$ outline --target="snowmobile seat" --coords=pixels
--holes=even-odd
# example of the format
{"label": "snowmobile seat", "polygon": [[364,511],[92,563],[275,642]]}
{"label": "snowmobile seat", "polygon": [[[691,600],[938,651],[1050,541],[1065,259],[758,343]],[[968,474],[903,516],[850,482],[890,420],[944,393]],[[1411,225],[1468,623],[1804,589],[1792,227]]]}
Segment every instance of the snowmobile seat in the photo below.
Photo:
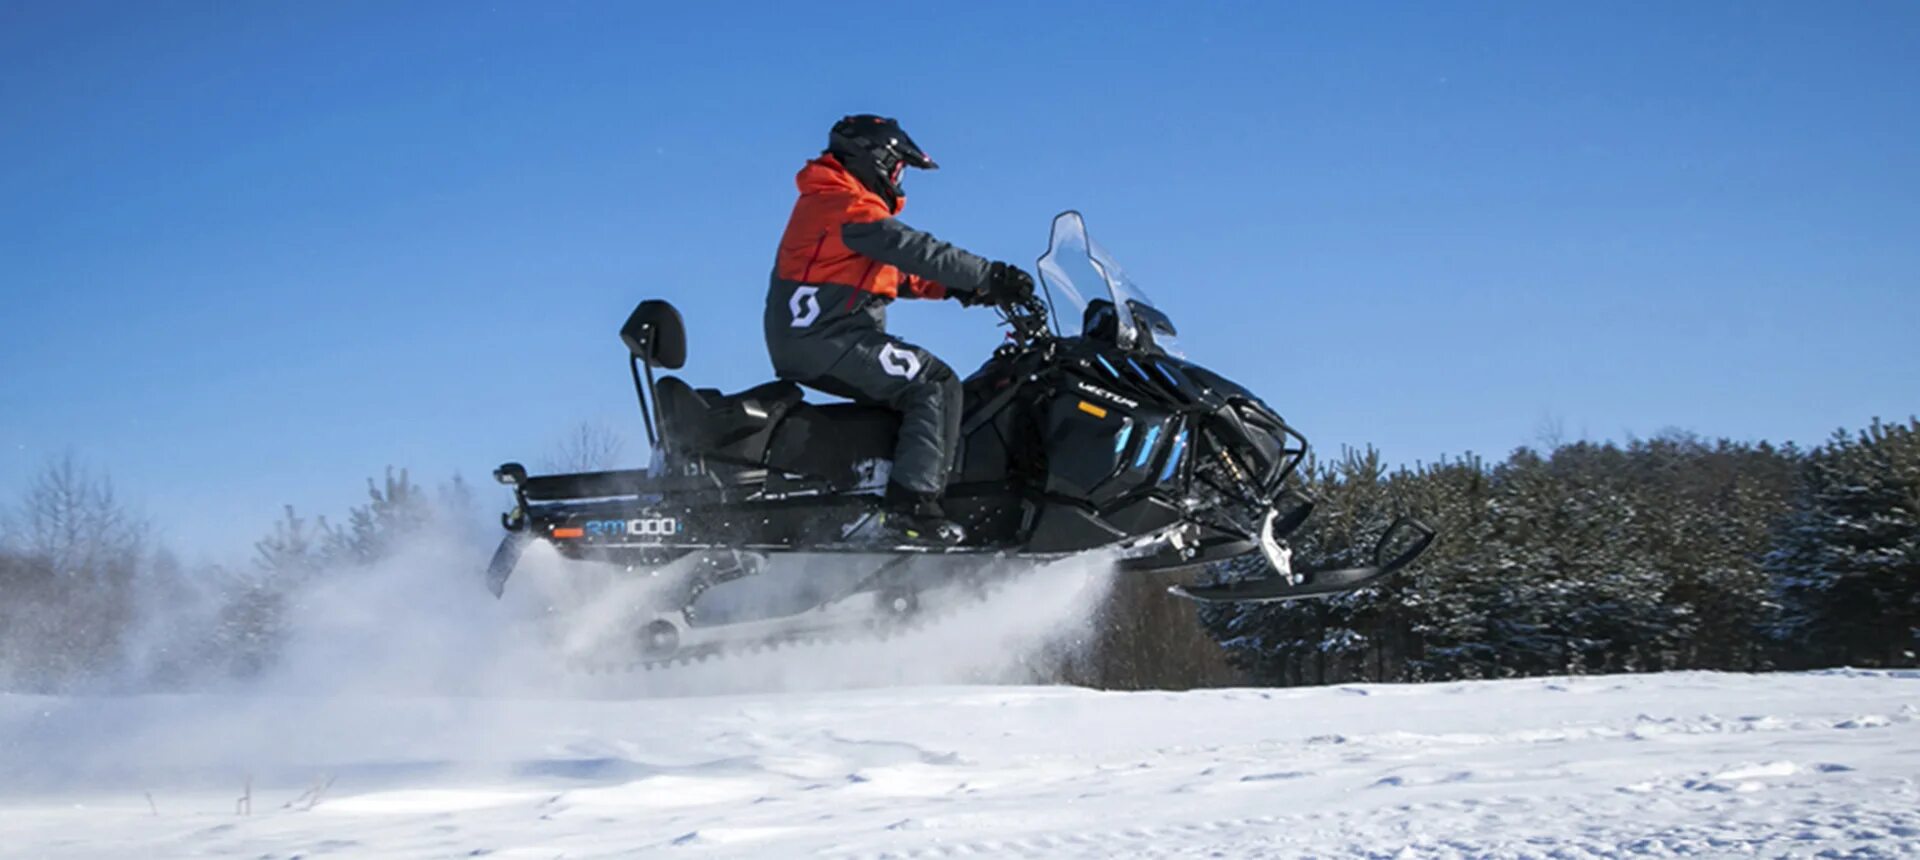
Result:
{"label": "snowmobile seat", "polygon": [[789,381],[774,381],[731,395],[723,394],[717,389],[695,389],[676,377],[668,376],[658,380],[657,387],[664,436],[676,447],[685,452],[746,465],[759,465],[763,460],[773,430],[784,416],[804,398],[800,387]]}
{"label": "snowmobile seat", "polygon": [[767,468],[826,479],[836,491],[867,487],[877,474],[875,464],[891,461],[901,419],[899,413],[886,407],[856,403],[799,404],[791,410],[772,439],[764,460]]}

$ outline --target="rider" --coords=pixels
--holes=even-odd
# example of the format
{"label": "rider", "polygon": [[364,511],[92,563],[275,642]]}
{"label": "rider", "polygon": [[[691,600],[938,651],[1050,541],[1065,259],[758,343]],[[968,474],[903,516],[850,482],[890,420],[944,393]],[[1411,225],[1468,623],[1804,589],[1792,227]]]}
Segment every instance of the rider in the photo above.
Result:
{"label": "rider", "polygon": [[950,544],[964,541],[964,529],[948,519],[940,503],[960,439],[961,384],[949,367],[931,353],[885,332],[886,307],[894,298],[955,299],[968,306],[1029,299],[1034,288],[1031,276],[1011,264],[989,261],[896,220],[905,200],[900,181],[904,168],[937,169],[893,119],[865,114],[845,117],[832,127],[826,152],[806,164],[795,178],[800,194],[779,246],[763,319],[767,344],[777,375],[826,392],[898,411],[903,416],[885,498],[887,529],[910,540]]}

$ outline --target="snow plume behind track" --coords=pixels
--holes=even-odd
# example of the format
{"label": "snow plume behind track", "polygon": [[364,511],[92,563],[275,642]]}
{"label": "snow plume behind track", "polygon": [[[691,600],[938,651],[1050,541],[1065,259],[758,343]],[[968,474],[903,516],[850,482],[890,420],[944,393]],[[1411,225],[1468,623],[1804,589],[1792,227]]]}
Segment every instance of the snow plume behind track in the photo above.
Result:
{"label": "snow plume behind track", "polygon": [[[1013,570],[984,595],[944,594],[915,625],[881,639],[867,633],[764,650],[742,649],[694,663],[644,670],[634,665],[629,647],[645,617],[633,609],[651,602],[661,582],[609,566],[565,560],[543,542],[530,547],[500,600],[482,585],[486,557],[468,536],[427,531],[405,541],[380,563],[324,571],[293,592],[287,606],[283,642],[262,674],[239,684],[242,691],[276,695],[431,695],[632,697],[943,683],[1016,683],[1043,679],[1087,640],[1115,572],[1109,558],[1088,556]],[[730,583],[721,588],[775,593],[805,586],[811,574],[860,575],[874,557],[842,561],[829,557],[812,563],[843,569],[775,572]]]}
{"label": "snow plume behind track", "polygon": [[[1044,564],[1027,564],[1003,573],[983,596],[945,590],[929,594],[922,619],[883,638],[861,633],[765,649],[737,649],[702,661],[639,671],[607,671],[590,678],[573,675],[571,692],[612,695],[682,695],[945,683],[1015,683],[1045,679],[1088,640],[1116,571],[1110,557],[1091,555]],[[628,608],[648,601],[654,582],[606,570],[590,571],[559,558],[550,548],[536,547],[523,562],[514,584],[533,614],[545,613],[558,641],[544,647],[549,661],[576,659],[589,665],[610,647],[616,657],[638,626]],[[798,578],[821,575],[820,564],[844,569],[831,571],[843,579],[871,568],[875,557],[843,560],[814,556],[811,571],[778,570],[723,587],[776,593],[803,585]]]}
{"label": "snow plume behind track", "polygon": [[[617,700],[738,693],[773,693],[906,684],[1017,683],[1033,679],[1085,640],[1113,572],[1105,560],[1086,559],[1050,564],[1009,579],[982,602],[962,606],[892,636],[796,645],[653,670],[587,673],[571,668],[566,649],[601,639],[623,639],[633,623],[624,607],[645,597],[651,581],[565,560],[543,545],[532,548],[500,600],[483,586],[484,557],[468,540],[423,532],[379,563],[322,572],[290,595],[284,639],[273,662],[255,677],[194,684],[189,695],[153,691],[137,725],[121,722],[118,709],[64,713],[29,741],[8,737],[0,725],[0,789],[25,785],[50,789],[130,778],[187,785],[231,781],[240,773],[283,784],[313,777],[301,763],[332,758],[327,738],[360,737],[386,761],[405,762],[416,744],[458,739],[482,749],[494,738],[526,731],[508,702],[538,700]],[[405,702],[470,701],[456,721],[389,725],[384,716]],[[149,624],[156,630],[174,630],[209,621],[196,615]],[[150,692],[128,683],[114,684],[123,692]]]}

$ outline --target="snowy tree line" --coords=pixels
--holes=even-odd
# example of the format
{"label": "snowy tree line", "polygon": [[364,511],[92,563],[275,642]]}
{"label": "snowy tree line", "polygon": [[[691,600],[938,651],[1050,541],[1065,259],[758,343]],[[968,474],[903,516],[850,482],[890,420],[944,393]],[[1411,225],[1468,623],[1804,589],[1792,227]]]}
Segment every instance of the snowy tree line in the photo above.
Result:
{"label": "snowy tree line", "polygon": [[120,658],[124,634],[135,624],[140,593],[178,569],[169,556],[150,551],[149,526],[121,505],[110,482],[88,471],[70,456],[47,464],[22,493],[21,503],[0,520],[0,688],[41,689],[92,672]]}
{"label": "snowy tree line", "polygon": [[1920,648],[1920,421],[1837,434],[1813,451],[1674,435],[1622,444],[1577,442],[1543,452],[1523,448],[1495,464],[1472,457],[1390,471],[1374,451],[1354,452],[1307,468],[1306,482],[1322,499],[1313,527],[1296,541],[1297,559],[1327,566],[1362,564],[1373,540],[1399,511],[1418,511],[1444,536],[1422,562],[1384,585],[1328,601],[1204,610],[1201,622],[1253,682],[1283,685],[1689,669],[1755,670],[1843,665],[1915,666]]}
{"label": "snowy tree line", "polygon": [[386,556],[400,539],[438,521],[465,516],[474,506],[467,485],[457,478],[428,493],[410,480],[406,471],[389,469],[382,480],[367,479],[367,502],[350,509],[343,524],[301,516],[289,505],[271,532],[256,543],[252,563],[237,569],[215,564],[188,566],[154,540],[148,523],[119,502],[110,480],[68,455],[46,465],[0,522],[0,690],[40,692],[197,687],[252,677],[271,665],[280,652],[304,587],[332,571],[373,563]]}
{"label": "snowy tree line", "polygon": [[[281,657],[301,604],[327,577],[376,565],[422,535],[475,546],[479,565],[495,535],[478,531],[486,523],[470,485],[457,476],[425,490],[402,467],[365,480],[365,500],[336,522],[286,506],[270,531],[255,542],[253,557],[243,564],[185,563],[157,540],[148,521],[120,500],[109,477],[69,453],[45,463],[11,505],[0,501],[0,690],[47,691],[197,687],[256,677]],[[602,421],[583,421],[559,438],[541,464],[549,471],[583,471],[613,467],[625,443],[617,427]]]}

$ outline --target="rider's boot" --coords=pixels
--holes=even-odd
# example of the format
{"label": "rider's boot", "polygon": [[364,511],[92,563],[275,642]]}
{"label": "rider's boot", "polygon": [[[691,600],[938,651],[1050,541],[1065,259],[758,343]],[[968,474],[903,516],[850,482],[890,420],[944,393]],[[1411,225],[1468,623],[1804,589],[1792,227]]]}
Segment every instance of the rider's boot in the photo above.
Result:
{"label": "rider's boot", "polygon": [[962,526],[947,518],[938,495],[918,493],[890,482],[884,500],[884,531],[892,538],[908,543],[942,546],[958,545],[965,540],[965,531]]}

